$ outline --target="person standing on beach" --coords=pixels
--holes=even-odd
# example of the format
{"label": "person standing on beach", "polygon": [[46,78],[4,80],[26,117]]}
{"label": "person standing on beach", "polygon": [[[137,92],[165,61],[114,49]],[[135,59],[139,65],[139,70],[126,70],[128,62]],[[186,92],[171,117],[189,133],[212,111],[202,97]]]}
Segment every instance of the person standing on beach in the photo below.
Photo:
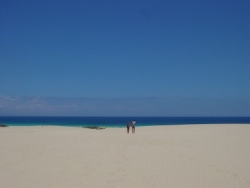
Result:
{"label": "person standing on beach", "polygon": [[129,134],[130,125],[129,121],[126,125],[127,129],[127,133]]}
{"label": "person standing on beach", "polygon": [[134,119],[132,122],[132,133],[135,134],[135,127],[136,121]]}

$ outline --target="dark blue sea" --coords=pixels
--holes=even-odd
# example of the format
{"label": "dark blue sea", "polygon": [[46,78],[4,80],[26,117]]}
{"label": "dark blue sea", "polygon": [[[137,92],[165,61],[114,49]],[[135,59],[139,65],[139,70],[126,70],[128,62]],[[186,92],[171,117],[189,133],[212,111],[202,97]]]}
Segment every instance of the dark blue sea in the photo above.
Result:
{"label": "dark blue sea", "polygon": [[5,124],[9,126],[47,126],[51,125],[56,126],[70,126],[74,127],[91,126],[117,127],[124,127],[128,121],[136,120],[136,126],[143,126],[166,125],[178,125],[201,124],[250,124],[250,117],[34,117],[12,116],[0,116],[0,124]]}

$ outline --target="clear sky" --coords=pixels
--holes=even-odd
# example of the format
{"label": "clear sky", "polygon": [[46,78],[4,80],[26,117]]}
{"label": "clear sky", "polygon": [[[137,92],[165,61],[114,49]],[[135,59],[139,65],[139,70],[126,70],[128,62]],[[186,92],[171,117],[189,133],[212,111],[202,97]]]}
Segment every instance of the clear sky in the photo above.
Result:
{"label": "clear sky", "polygon": [[78,115],[82,116],[97,115],[125,116],[129,115],[152,116],[250,116],[250,4],[248,0],[130,0],[45,0],[41,1],[29,0],[0,0],[0,115]]}

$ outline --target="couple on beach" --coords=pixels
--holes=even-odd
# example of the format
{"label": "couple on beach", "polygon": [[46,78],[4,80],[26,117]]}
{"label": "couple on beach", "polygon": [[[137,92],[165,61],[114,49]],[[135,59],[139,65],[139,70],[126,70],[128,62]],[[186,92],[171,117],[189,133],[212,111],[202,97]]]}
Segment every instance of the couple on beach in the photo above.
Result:
{"label": "couple on beach", "polygon": [[134,135],[135,131],[135,127],[136,121],[134,120],[132,120],[131,124],[129,121],[126,126],[127,126],[127,133],[129,134],[130,127],[132,127],[132,132]]}

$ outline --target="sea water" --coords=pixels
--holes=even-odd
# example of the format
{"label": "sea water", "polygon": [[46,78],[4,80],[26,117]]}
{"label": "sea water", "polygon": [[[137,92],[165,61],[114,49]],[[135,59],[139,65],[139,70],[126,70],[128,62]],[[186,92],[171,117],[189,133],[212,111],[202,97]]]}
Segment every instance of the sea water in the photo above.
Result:
{"label": "sea water", "polygon": [[51,117],[17,116],[0,116],[0,124],[5,124],[9,126],[68,126],[77,127],[92,126],[115,127],[125,127],[127,123],[133,120],[137,121],[136,122],[136,126],[143,126],[166,125],[178,125],[201,124],[250,124],[250,117]]}

